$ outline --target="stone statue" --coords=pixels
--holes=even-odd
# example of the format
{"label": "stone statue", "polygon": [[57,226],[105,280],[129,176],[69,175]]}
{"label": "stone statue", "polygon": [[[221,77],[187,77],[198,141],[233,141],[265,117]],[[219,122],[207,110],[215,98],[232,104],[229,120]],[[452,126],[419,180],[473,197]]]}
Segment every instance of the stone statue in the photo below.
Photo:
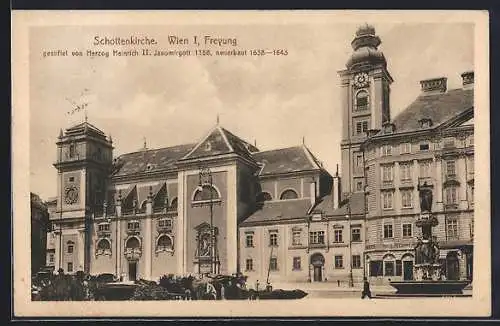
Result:
{"label": "stone statue", "polygon": [[427,182],[423,182],[425,183],[421,186],[419,185],[418,187],[420,200],[420,204],[421,212],[431,212],[432,207],[432,203],[433,197],[432,190],[427,184]]}

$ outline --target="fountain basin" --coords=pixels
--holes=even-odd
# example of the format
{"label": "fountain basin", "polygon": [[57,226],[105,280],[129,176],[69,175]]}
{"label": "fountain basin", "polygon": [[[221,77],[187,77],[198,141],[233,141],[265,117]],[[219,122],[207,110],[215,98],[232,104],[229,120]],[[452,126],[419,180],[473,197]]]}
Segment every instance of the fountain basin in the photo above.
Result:
{"label": "fountain basin", "polygon": [[428,281],[405,281],[397,282],[394,281],[389,284],[397,290],[396,295],[463,295],[463,289],[471,282],[467,281],[451,280],[434,281],[430,280]]}

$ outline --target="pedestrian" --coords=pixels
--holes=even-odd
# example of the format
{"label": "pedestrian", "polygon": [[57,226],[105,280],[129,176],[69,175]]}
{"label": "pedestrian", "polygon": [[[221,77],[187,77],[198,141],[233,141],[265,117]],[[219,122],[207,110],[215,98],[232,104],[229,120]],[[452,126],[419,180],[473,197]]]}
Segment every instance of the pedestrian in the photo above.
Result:
{"label": "pedestrian", "polygon": [[363,280],[363,289],[361,298],[364,299],[367,295],[370,300],[372,298],[370,289],[370,285],[366,277],[364,277]]}

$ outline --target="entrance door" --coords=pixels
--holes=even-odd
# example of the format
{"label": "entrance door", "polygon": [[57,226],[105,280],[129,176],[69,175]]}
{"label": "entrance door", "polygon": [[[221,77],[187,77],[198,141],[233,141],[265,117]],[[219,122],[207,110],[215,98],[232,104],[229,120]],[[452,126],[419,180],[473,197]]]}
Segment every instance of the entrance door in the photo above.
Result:
{"label": "entrance door", "polygon": [[446,270],[447,274],[446,276],[448,280],[458,280],[459,278],[459,262],[458,258],[455,253],[451,253],[447,256],[446,261]]}
{"label": "entrance door", "polygon": [[129,280],[132,281],[136,281],[137,273],[137,262],[129,262]]}
{"label": "entrance door", "polygon": [[406,280],[413,280],[413,261],[403,261],[403,279]]}
{"label": "entrance door", "polygon": [[317,282],[321,282],[322,280],[322,266],[314,266],[314,281]]}

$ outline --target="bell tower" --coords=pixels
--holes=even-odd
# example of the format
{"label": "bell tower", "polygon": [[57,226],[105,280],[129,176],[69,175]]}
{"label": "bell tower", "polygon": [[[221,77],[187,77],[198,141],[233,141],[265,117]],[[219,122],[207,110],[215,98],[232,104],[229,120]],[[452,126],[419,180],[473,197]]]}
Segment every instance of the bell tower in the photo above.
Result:
{"label": "bell tower", "polygon": [[381,130],[384,123],[390,121],[390,86],[393,80],[387,69],[387,63],[383,53],[378,49],[382,40],[376,35],[374,26],[366,25],[359,27],[351,44],[353,51],[346,64],[346,69],[339,71],[341,82],[342,132],[341,149],[342,171],[342,198],[353,192],[363,192],[365,184],[364,175],[364,156],[360,148],[362,143],[367,139],[369,133],[376,133],[377,130]]}
{"label": "bell tower", "polygon": [[106,181],[112,165],[112,141],[100,130],[86,121],[59,133],[57,144],[57,160],[54,165],[58,172],[58,192],[56,213],[51,217],[55,232],[59,235],[56,247],[56,269],[62,268],[67,273],[75,272],[80,270],[88,272],[90,259],[91,223],[92,216],[102,212],[106,191]]}

